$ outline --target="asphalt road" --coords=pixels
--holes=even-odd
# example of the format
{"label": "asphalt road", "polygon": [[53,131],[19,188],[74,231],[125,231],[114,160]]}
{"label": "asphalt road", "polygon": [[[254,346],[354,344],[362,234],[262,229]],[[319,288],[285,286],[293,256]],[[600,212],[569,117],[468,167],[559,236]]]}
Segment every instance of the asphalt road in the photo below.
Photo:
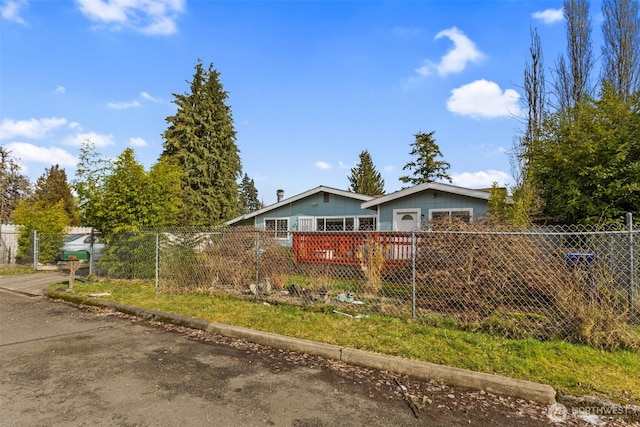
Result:
{"label": "asphalt road", "polygon": [[[77,306],[7,290],[7,280],[0,292],[0,426],[281,426],[304,427],[340,426],[522,426],[559,425],[547,417],[548,407],[540,404],[457,388],[431,381],[424,381],[274,348],[170,325],[153,324],[103,309]],[[576,419],[564,420],[563,425],[586,425]]]}
{"label": "asphalt road", "polygon": [[346,426],[423,425],[413,415],[404,400],[373,399],[365,387],[355,387],[330,370],[297,366],[293,363],[278,363],[250,349],[191,339],[184,334],[108,314],[87,312],[65,304],[0,291],[0,380],[1,422],[3,426],[176,426],[180,425],[199,426]]}

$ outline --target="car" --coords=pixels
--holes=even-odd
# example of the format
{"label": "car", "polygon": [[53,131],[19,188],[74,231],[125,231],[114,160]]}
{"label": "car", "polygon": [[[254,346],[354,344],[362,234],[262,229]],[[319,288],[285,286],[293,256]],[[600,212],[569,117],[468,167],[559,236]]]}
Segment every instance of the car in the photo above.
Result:
{"label": "car", "polygon": [[[101,251],[104,245],[99,240],[98,236],[90,234],[72,234],[65,237],[63,245],[63,253],[70,253],[82,251],[85,251],[90,259],[97,261],[101,256]],[[93,235],[93,246],[92,248],[91,241]]]}

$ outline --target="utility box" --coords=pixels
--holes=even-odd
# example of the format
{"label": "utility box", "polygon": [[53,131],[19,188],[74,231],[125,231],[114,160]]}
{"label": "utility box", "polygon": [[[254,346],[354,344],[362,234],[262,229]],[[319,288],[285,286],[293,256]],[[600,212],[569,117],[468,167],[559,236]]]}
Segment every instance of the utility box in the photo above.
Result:
{"label": "utility box", "polygon": [[72,250],[65,250],[60,253],[59,258],[60,261],[89,261],[89,252],[84,250],[70,251]]}

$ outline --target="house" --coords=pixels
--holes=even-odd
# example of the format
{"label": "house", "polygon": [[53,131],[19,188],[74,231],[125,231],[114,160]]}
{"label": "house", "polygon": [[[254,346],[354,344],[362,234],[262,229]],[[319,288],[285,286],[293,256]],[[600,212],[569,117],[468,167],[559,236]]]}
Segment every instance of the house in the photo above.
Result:
{"label": "house", "polygon": [[279,189],[277,202],[260,210],[234,218],[225,224],[235,226],[252,225],[258,228],[273,232],[276,240],[280,240],[284,244],[291,243],[291,232],[296,231],[306,232],[327,231],[353,231],[376,230],[376,213],[360,207],[362,203],[370,201],[373,197],[324,186],[319,186],[315,188],[283,200],[283,191]]}
{"label": "house", "polygon": [[402,263],[411,258],[411,236],[405,232],[427,230],[430,222],[445,217],[456,217],[466,222],[488,213],[489,191],[469,189],[442,183],[425,183],[382,196],[373,197],[322,186],[283,200],[279,191],[278,203],[228,221],[228,225],[251,225],[274,233],[274,237],[284,245],[292,246],[296,261],[350,265],[360,265],[364,246],[372,241],[388,249],[386,264]]}
{"label": "house", "polygon": [[363,202],[361,208],[367,210],[376,211],[377,231],[412,231],[427,230],[429,222],[447,217],[455,217],[467,222],[488,214],[490,194],[489,190],[475,190],[442,183],[429,182],[421,184]]}

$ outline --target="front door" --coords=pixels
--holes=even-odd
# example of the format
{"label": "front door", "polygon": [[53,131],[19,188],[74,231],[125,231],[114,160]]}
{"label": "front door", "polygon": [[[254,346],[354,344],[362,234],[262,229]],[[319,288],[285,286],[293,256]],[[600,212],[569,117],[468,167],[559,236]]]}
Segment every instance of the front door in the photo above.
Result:
{"label": "front door", "polygon": [[398,209],[393,211],[394,217],[393,227],[394,231],[402,231],[404,232],[419,231],[420,227],[420,209]]}

